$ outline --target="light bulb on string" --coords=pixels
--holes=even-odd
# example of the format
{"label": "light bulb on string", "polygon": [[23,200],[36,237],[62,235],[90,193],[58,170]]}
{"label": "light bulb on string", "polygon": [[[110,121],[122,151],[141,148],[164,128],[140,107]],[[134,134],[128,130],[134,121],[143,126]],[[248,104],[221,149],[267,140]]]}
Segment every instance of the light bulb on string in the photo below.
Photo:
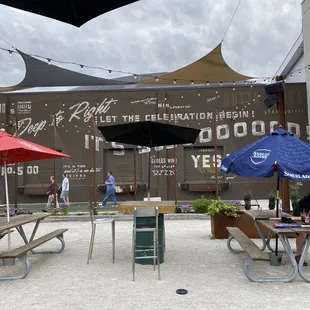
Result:
{"label": "light bulb on string", "polygon": [[155,79],[158,83],[159,80],[158,77],[155,77]]}
{"label": "light bulb on string", "polygon": [[85,65],[80,65],[81,70],[83,70],[84,66]]}
{"label": "light bulb on string", "polygon": [[51,59],[49,57],[47,60],[49,65],[51,65]]}
{"label": "light bulb on string", "polygon": [[112,73],[112,70],[108,70],[110,77]]}
{"label": "light bulb on string", "polygon": [[135,74],[133,74],[133,76],[136,80],[137,79],[137,75]]}
{"label": "light bulb on string", "polygon": [[192,86],[194,83],[192,79],[191,84]]}
{"label": "light bulb on string", "polygon": [[174,84],[176,84],[176,79],[174,79]]}
{"label": "light bulb on string", "polygon": [[207,81],[207,86],[209,86],[209,81]]}
{"label": "light bulb on string", "polygon": [[8,50],[9,56],[12,56],[13,51],[12,50]]}

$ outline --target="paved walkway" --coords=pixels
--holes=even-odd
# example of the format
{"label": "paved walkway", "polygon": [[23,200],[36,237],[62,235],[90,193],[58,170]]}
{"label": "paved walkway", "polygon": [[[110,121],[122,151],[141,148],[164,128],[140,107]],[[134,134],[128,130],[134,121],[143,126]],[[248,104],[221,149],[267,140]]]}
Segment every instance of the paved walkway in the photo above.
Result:
{"label": "paved walkway", "polygon": [[[211,240],[210,235],[210,220],[166,221],[167,251],[165,255],[165,262],[162,266],[162,280],[158,281],[152,266],[137,265],[136,282],[132,282],[131,263],[131,221],[117,221],[116,226],[117,249],[115,265],[111,261],[111,245],[101,241],[110,241],[110,225],[104,225],[98,228],[96,241],[102,244],[96,244],[90,265],[86,265],[91,225],[86,222],[70,222],[42,223],[37,236],[58,228],[66,227],[70,230],[65,234],[66,250],[61,255],[30,255],[31,271],[27,278],[23,280],[0,282],[0,310],[29,309],[67,309],[114,309],[118,310],[143,309],[217,309],[290,309],[294,307],[305,308],[309,305],[309,284],[298,277],[293,283],[277,283],[259,284],[249,282],[243,272],[244,254],[235,255],[228,251],[225,240]],[[288,273],[287,260],[284,260],[285,266],[277,267],[259,264],[257,270],[263,269],[267,266],[267,272],[271,274],[277,271]],[[15,231],[12,235],[13,247],[23,243]],[[6,250],[7,238],[0,240],[0,252]],[[178,288],[188,289],[188,294],[183,296],[175,294]],[[3,274],[11,268],[19,268],[19,264],[15,267],[0,267],[0,273]],[[49,248],[59,244],[54,240],[44,247]],[[26,230],[28,234],[33,225],[29,224]]]}

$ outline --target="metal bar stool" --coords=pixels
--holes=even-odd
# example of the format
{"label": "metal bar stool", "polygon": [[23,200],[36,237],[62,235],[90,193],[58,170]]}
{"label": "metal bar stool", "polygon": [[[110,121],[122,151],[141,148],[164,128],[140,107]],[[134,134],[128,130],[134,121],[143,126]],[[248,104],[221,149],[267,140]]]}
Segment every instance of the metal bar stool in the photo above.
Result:
{"label": "metal bar stool", "polygon": [[92,230],[90,242],[88,257],[87,264],[89,264],[89,262],[92,257],[94,242],[96,229],[96,225],[99,224],[106,224],[111,223],[112,233],[112,260],[114,264],[115,262],[115,219],[113,218],[95,218],[93,204],[91,203],[90,202],[89,207],[90,217],[92,226]]}
{"label": "metal bar stool", "polygon": [[[133,234],[132,243],[132,263],[133,281],[135,281],[135,270],[136,260],[143,259],[148,259],[153,258],[153,262],[154,270],[156,269],[156,261],[157,259],[158,278],[160,281],[160,263],[159,252],[158,229],[158,207],[143,207],[139,208],[135,208],[134,211]],[[153,232],[153,246],[137,246],[136,241],[136,232]],[[137,217],[152,217],[155,219],[155,223],[151,224],[143,225],[137,225]],[[135,254],[139,252],[143,252],[145,256],[137,257]],[[147,255],[147,252],[152,252],[154,255]]]}

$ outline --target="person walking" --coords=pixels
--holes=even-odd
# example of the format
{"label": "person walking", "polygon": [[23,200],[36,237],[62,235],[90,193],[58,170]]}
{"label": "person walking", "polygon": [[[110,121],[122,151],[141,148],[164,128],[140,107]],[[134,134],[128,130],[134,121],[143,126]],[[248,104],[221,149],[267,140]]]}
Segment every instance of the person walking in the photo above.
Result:
{"label": "person walking", "polygon": [[46,208],[45,208],[40,211],[45,212],[47,212],[47,209],[53,208],[54,204],[54,199],[56,199],[56,210],[59,210],[59,206],[57,196],[57,188],[55,192],[55,181],[54,176],[51,176],[50,179],[51,184],[50,185],[48,193],[47,191],[48,199],[48,200],[46,204]]}
{"label": "person walking", "polygon": [[69,202],[69,180],[66,174],[63,174],[62,188],[61,191],[60,198],[63,199],[64,203],[68,206],[70,205]]}
{"label": "person walking", "polygon": [[105,207],[107,202],[110,197],[112,198],[113,202],[114,203],[112,207],[117,207],[118,205],[118,203],[115,194],[115,179],[111,171],[109,171],[108,174],[108,180],[105,182],[106,186],[106,195],[102,203],[102,207]]}

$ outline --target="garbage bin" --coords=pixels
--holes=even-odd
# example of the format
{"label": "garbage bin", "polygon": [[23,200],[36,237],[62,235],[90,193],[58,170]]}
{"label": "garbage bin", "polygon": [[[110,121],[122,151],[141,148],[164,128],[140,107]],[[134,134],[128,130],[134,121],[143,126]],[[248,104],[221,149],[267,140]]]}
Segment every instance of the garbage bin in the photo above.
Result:
{"label": "garbage bin", "polygon": [[[164,235],[164,214],[158,214],[158,228],[159,256],[159,260],[160,264],[164,262],[164,249],[163,245]],[[153,246],[153,232],[136,232],[136,248],[138,251],[141,247],[146,246]],[[137,217],[137,228],[140,226],[144,227],[145,226],[155,224],[155,217]],[[136,259],[136,263],[144,265],[153,265],[153,258],[148,259]],[[135,257],[140,257],[144,256],[144,252],[137,252]],[[146,251],[147,255],[152,256],[154,255],[153,251]]]}

